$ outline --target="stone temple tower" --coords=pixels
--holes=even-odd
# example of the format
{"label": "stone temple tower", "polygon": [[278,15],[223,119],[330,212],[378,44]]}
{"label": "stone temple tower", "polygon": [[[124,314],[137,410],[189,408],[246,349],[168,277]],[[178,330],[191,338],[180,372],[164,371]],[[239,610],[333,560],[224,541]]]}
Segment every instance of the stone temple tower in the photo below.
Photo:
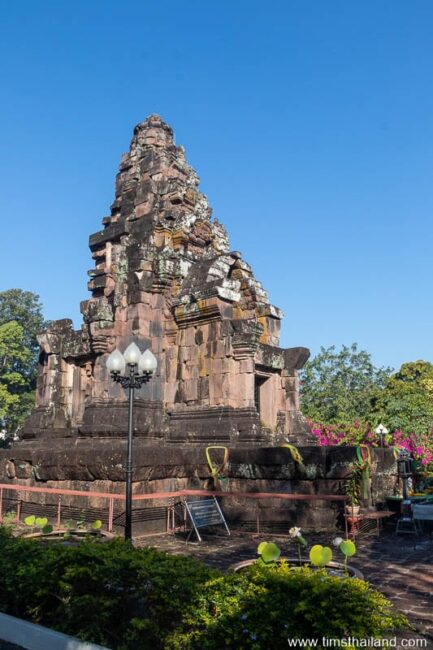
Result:
{"label": "stone temple tower", "polygon": [[103,218],[103,229],[90,236],[90,249],[96,266],[89,272],[91,298],[82,303],[83,325],[79,331],[74,331],[70,320],[57,321],[38,338],[41,346],[36,408],[24,426],[22,439],[54,442],[53,438],[113,437],[124,436],[127,419],[127,402],[123,389],[111,381],[106,366],[107,355],[116,347],[122,350],[133,340],[144,350],[149,346],[159,361],[156,376],[136,393],[134,426],[135,436],[151,443],[228,443],[232,445],[272,445],[275,439],[288,438],[298,443],[308,436],[308,427],[300,411],[297,373],[309,356],[307,348],[278,348],[282,312],[269,303],[268,295],[238,251],[230,251],[227,232],[212,215],[206,196],[198,188],[200,179],[186,161],[183,147],[175,146],[172,129],[156,114],[136,126],[128,153],[122,157],[110,216]]}

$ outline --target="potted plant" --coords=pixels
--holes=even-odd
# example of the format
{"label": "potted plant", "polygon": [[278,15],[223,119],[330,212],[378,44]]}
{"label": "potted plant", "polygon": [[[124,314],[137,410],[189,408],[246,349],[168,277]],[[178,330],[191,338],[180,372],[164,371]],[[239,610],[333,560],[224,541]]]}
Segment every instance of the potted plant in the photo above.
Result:
{"label": "potted plant", "polygon": [[340,550],[344,557],[344,563],[333,561],[333,554],[331,548],[320,545],[314,545],[310,550],[308,559],[296,558],[282,558],[280,549],[277,545],[271,542],[261,542],[256,550],[260,558],[242,561],[231,566],[230,570],[236,572],[243,571],[255,563],[272,568],[283,562],[287,564],[292,570],[298,570],[303,567],[307,567],[313,570],[323,569],[330,575],[342,578],[356,578],[363,579],[363,574],[357,569],[347,564],[347,558],[352,556],[356,553],[356,548],[353,541],[336,538],[333,543]]}
{"label": "potted plant", "polygon": [[346,482],[345,487],[346,494],[349,498],[349,504],[345,506],[347,515],[354,517],[358,516],[360,511],[360,502],[362,494],[362,470],[355,464],[354,464],[350,475]]}
{"label": "potted plant", "polygon": [[35,517],[35,515],[30,515],[24,518],[24,523],[31,531],[24,534],[23,537],[39,538],[43,541],[48,542],[60,542],[69,545],[77,544],[84,539],[92,539],[102,541],[107,541],[113,537],[113,535],[102,530],[102,524],[101,520],[96,520],[88,527],[84,521],[71,522],[67,522],[64,528],[54,530],[53,526],[48,523],[47,517]]}

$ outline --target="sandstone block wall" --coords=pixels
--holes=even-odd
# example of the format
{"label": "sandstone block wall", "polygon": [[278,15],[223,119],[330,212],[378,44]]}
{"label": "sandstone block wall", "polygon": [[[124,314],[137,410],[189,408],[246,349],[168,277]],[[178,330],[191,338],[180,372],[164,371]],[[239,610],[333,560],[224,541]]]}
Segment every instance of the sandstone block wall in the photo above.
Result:
{"label": "sandstone block wall", "polygon": [[[57,497],[26,493],[25,486],[35,486],[97,492],[124,494],[126,446],[123,441],[80,440],[75,447],[66,451],[61,444],[41,445],[38,449],[25,444],[10,450],[0,450],[0,482],[21,485],[20,497],[23,501],[38,504],[40,514],[56,514]],[[225,490],[232,492],[267,492],[310,495],[327,494],[344,495],[349,464],[355,460],[355,447],[300,447],[305,467],[301,467],[292,460],[289,450],[282,448],[236,448],[229,449],[229,462],[223,473],[226,477]],[[203,448],[182,445],[165,447],[137,444],[134,451],[133,494],[171,492],[181,489],[213,489],[214,485]],[[333,530],[342,523],[342,502],[314,501],[282,501],[276,498],[257,501],[240,497],[221,500],[222,506],[233,528],[255,530],[258,513],[262,529],[285,533],[292,524],[315,530]],[[371,504],[376,505],[392,494],[396,478],[396,463],[391,451],[375,454],[371,475]],[[136,532],[165,531],[169,500],[149,500],[142,504],[134,504]],[[78,497],[61,497],[65,512],[77,515],[86,512],[89,520],[107,517],[107,500],[95,497],[88,501]],[[119,527],[124,513],[116,506]],[[27,512],[35,512],[33,507],[27,508]]]}
{"label": "sandstone block wall", "polygon": [[116,346],[123,351],[132,340],[143,349],[150,348],[159,360],[156,376],[137,393],[134,427],[135,434],[151,442],[180,443],[228,442],[233,445],[261,445],[283,437],[308,442],[309,429],[299,409],[298,372],[310,354],[306,348],[281,349],[278,342],[282,312],[269,302],[268,295],[239,251],[230,251],[227,231],[213,215],[206,196],[199,190],[199,177],[186,161],[184,149],[174,144],[173,131],[155,114],[136,126],[129,151],[122,157],[111,214],[103,219],[103,229],[91,235],[89,243],[95,267],[89,271],[90,299],[81,303],[82,329],[74,331],[70,320],[57,321],[39,337],[41,347],[36,409],[24,426],[23,439],[99,437],[106,438],[125,435],[125,391],[111,381],[105,365],[108,355]]}

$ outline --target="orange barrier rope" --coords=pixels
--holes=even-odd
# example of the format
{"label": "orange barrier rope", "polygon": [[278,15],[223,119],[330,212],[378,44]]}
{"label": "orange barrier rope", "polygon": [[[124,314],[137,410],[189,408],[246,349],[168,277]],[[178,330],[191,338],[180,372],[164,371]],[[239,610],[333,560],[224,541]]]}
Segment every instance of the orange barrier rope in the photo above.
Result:
{"label": "orange barrier rope", "polygon": [[[311,500],[348,500],[347,495],[314,494],[314,495],[287,493],[255,492],[226,492],[210,490],[204,490],[184,489],[170,492],[163,492],[140,494],[136,494],[131,497],[133,501],[147,500],[156,499],[154,500],[193,495],[202,496],[240,497],[260,499],[275,498],[306,501]],[[87,498],[95,497],[112,499],[125,500],[125,494],[84,491],[53,488],[42,488],[19,485],[5,484],[0,484],[0,489],[24,492],[33,492],[49,494],[81,496]]]}

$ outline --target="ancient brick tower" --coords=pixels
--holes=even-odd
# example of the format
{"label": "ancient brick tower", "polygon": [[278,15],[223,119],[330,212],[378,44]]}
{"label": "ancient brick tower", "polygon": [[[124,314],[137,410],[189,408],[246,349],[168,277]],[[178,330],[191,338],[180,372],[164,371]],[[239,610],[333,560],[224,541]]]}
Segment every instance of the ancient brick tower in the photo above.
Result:
{"label": "ancient brick tower", "polygon": [[125,434],[127,407],[125,391],[111,381],[106,366],[107,355],[117,346],[123,351],[132,339],[143,349],[149,346],[158,359],[157,375],[135,395],[135,435],[150,442],[189,443],[271,444],[274,437],[288,437],[299,442],[308,429],[299,409],[297,373],[310,354],[306,348],[282,349],[278,347],[281,311],[269,303],[268,296],[239,252],[230,252],[226,230],[217,220],[212,220],[207,198],[198,190],[199,178],[186,161],[183,148],[174,144],[172,129],[154,114],[136,126],[129,152],[123,156],[116,182],[116,194],[110,216],[103,219],[103,229],[90,237],[90,246],[96,267],[89,272],[92,297],[80,305],[84,323],[80,331],[73,331],[71,320],[57,321],[39,337],[41,349],[36,409],[23,428],[23,438],[114,437]]}

